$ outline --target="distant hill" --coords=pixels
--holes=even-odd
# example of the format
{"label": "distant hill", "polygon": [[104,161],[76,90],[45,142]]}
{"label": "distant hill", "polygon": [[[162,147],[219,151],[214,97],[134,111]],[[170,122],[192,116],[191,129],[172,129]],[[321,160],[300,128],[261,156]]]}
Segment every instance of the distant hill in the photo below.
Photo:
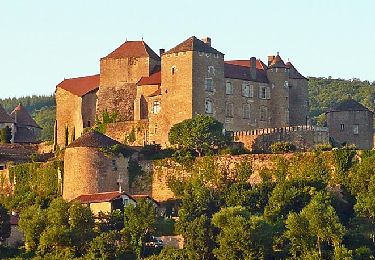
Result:
{"label": "distant hill", "polygon": [[310,116],[315,117],[320,115],[325,112],[333,105],[341,101],[350,97],[366,106],[371,110],[375,111],[375,82],[363,81],[354,78],[350,80],[338,79],[324,78],[320,78],[310,77],[308,84],[309,91],[310,111]]}
{"label": "distant hill", "polygon": [[41,139],[44,141],[53,141],[53,134],[55,118],[55,107],[56,107],[54,95],[46,95],[48,96],[40,95],[33,95],[31,96],[22,97],[18,98],[10,98],[0,99],[0,102],[8,113],[12,112],[13,109],[20,103],[27,109],[34,119],[43,129],[41,133]]}

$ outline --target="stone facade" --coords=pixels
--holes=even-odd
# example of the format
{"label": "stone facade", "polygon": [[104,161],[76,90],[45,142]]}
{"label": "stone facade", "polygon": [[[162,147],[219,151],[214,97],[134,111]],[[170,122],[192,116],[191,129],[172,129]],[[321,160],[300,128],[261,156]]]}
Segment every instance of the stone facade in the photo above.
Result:
{"label": "stone facade", "polygon": [[[104,111],[118,114],[117,122],[148,120],[148,128],[143,134],[143,144],[159,143],[164,147],[168,146],[168,132],[173,125],[198,114],[209,114],[224,124],[225,129],[229,131],[245,131],[260,128],[306,125],[308,112],[307,79],[300,74],[290,62],[284,63],[279,55],[269,56],[267,65],[255,57],[245,60],[224,61],[224,54],[212,47],[210,37],[200,40],[193,36],[166,52],[161,49],[159,58],[144,41],[128,41],[100,60],[100,85],[95,89],[97,101],[94,96],[80,97],[80,100],[61,96],[60,91],[56,90],[57,110],[57,139],[60,146],[65,139],[65,124],[75,128],[77,137],[83,129],[91,120],[94,109],[99,119]],[[111,136],[127,135],[124,133],[115,133],[112,126]],[[69,115],[72,119],[67,123],[63,120]],[[65,114],[60,112],[67,109]]]}
{"label": "stone facade", "polygon": [[373,138],[374,134],[373,123],[373,112],[354,100],[349,99],[340,103],[327,112],[327,122],[329,130],[329,134],[333,142],[338,143],[338,145],[355,145],[359,149],[373,149]]}
{"label": "stone facade", "polygon": [[112,156],[104,153],[98,149],[89,147],[68,147],[65,152],[64,159],[63,192],[63,198],[70,201],[83,194],[87,194],[120,190],[119,189],[119,185],[121,185],[123,191],[129,191],[129,178],[127,169],[128,163],[128,158],[123,157],[122,155],[116,156]]}

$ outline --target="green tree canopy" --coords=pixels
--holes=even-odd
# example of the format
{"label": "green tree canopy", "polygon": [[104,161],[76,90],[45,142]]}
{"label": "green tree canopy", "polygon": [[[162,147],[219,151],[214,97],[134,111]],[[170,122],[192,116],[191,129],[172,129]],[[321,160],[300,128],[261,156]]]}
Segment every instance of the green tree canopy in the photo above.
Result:
{"label": "green tree canopy", "polygon": [[205,115],[196,115],[191,119],[187,119],[181,122],[174,125],[171,129],[169,133],[169,141],[172,145],[176,145],[180,148],[185,149],[189,149],[193,150],[200,156],[209,152],[216,148],[220,148],[224,144],[226,143],[226,139],[223,133],[223,124],[216,120],[212,117]]}

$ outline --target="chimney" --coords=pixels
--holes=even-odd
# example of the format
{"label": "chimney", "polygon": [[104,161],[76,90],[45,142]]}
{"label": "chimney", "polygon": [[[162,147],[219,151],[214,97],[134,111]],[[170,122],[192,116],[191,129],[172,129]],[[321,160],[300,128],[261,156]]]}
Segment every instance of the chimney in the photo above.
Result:
{"label": "chimney", "polygon": [[165,49],[159,49],[160,58],[164,53],[165,51]]}
{"label": "chimney", "polygon": [[256,59],[255,57],[251,57],[250,60],[250,75],[252,80],[256,80],[256,72],[257,74],[256,65]]}
{"label": "chimney", "polygon": [[275,58],[275,56],[273,55],[269,56],[268,57],[268,66],[270,66],[270,65]]}
{"label": "chimney", "polygon": [[210,37],[206,37],[202,39],[201,39],[204,43],[211,47],[211,38]]}

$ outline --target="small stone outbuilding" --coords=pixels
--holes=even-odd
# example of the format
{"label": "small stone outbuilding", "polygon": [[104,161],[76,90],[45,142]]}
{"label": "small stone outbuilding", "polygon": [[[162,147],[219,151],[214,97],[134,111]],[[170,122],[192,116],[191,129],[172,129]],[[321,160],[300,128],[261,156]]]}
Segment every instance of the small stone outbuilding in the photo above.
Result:
{"label": "small stone outbuilding", "polygon": [[327,112],[327,123],[329,130],[329,136],[333,142],[339,145],[355,145],[359,149],[367,150],[373,148],[373,112],[358,102],[352,99],[348,99],[338,104]]}
{"label": "small stone outbuilding", "polygon": [[129,186],[128,164],[129,158],[125,157],[119,150],[124,151],[125,147],[120,143],[96,131],[86,133],[66,147],[64,158],[63,191],[63,198],[69,201],[74,199],[81,195],[105,192],[120,191],[129,192]]}

